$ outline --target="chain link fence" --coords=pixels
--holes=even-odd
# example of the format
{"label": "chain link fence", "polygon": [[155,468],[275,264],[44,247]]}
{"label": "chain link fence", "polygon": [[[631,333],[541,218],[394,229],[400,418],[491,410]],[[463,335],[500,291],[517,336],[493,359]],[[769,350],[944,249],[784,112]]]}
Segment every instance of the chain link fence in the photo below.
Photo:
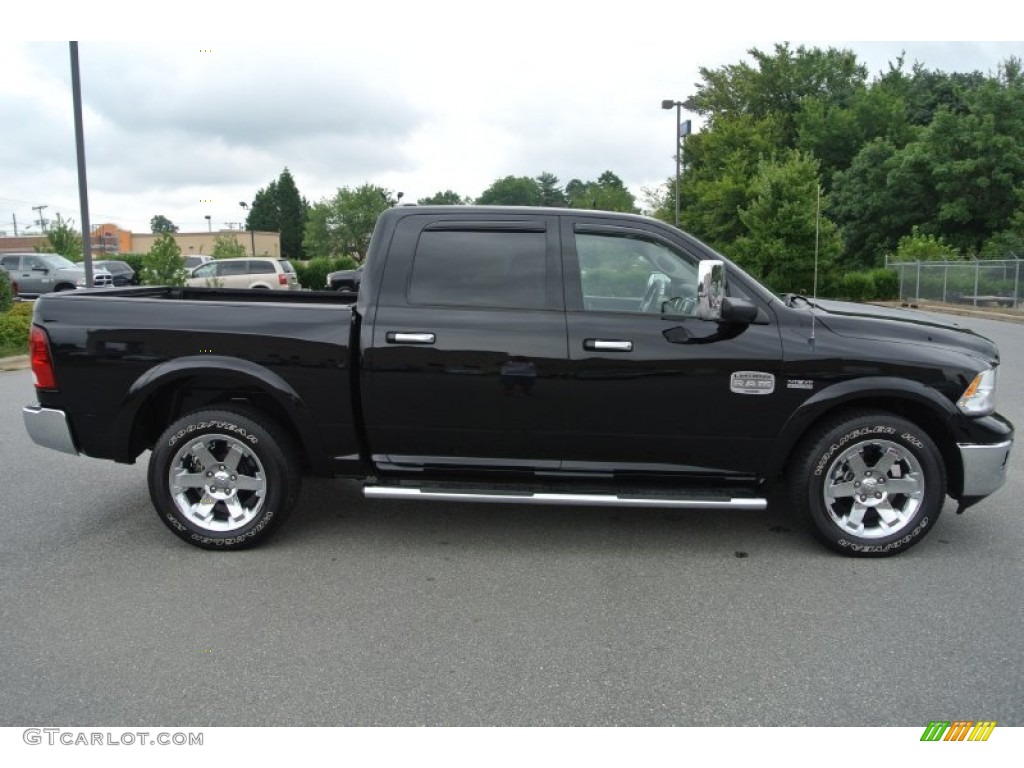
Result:
{"label": "chain link fence", "polygon": [[1014,255],[1013,259],[959,261],[897,262],[886,259],[886,267],[897,272],[899,279],[899,295],[901,300],[929,300],[947,303],[986,306],[1020,307],[1024,292],[1020,282],[1022,274],[1021,265],[1022,259]]}

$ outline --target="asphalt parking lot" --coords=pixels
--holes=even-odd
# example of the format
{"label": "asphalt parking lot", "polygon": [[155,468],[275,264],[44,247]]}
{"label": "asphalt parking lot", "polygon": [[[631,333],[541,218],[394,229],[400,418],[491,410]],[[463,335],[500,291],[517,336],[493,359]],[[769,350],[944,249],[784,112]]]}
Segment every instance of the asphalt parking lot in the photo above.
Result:
{"label": "asphalt parking lot", "polygon": [[[296,516],[266,547],[239,553],[204,552],[185,545],[164,528],[150,507],[143,464],[124,466],[56,453],[31,444],[21,424],[20,407],[32,399],[30,373],[0,371],[0,570],[4,594],[0,604],[0,725],[730,725],[924,725],[935,719],[993,719],[1001,725],[1024,725],[1024,638],[1022,634],[1024,458],[1018,445],[1006,488],[960,517],[950,501],[928,539],[900,557],[866,561],[839,557],[817,544],[805,523],[777,503],[767,512],[681,512],[400,503],[364,500],[353,482],[307,481]],[[998,341],[1003,354],[999,410],[1024,425],[1024,325],[964,317],[961,322]]]}

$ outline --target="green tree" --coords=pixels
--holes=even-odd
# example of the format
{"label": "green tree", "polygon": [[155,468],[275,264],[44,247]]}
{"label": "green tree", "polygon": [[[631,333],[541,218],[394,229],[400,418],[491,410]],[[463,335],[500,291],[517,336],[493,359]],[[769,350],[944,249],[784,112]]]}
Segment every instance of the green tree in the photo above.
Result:
{"label": "green tree", "polygon": [[247,253],[246,247],[238,241],[235,236],[228,234],[220,234],[215,237],[211,256],[215,259],[234,258],[245,257]]}
{"label": "green tree", "polygon": [[956,249],[947,244],[942,238],[932,234],[923,234],[915,225],[909,235],[900,238],[894,257],[895,261],[943,261],[956,260],[960,258]]}
{"label": "green tree", "polygon": [[34,247],[37,252],[57,253],[73,261],[80,262],[83,258],[83,244],[82,237],[72,225],[72,220],[64,220],[58,213],[55,222],[46,232],[46,243]]}
{"label": "green tree", "polygon": [[170,220],[162,215],[154,215],[150,222],[151,232],[156,234],[171,233],[176,233],[180,229]]}
{"label": "green tree", "polygon": [[578,179],[572,179],[565,188],[568,207],[635,213],[639,213],[635,198],[616,174],[609,170],[601,174],[596,181],[584,182]]}
{"label": "green tree", "polygon": [[303,237],[310,206],[306,200],[300,195],[293,177],[286,166],[277,179],[269,183],[267,187],[258,190],[250,206],[245,226],[247,230],[280,232],[281,253],[284,257],[299,259],[303,257]]}
{"label": "green tree", "polygon": [[325,198],[311,207],[305,230],[304,243],[307,254],[316,257],[335,257],[351,255],[360,262],[364,260],[377,219],[383,211],[395,205],[397,201],[391,191],[377,185],[365,184],[355,189],[339,188],[332,198]]}
{"label": "green tree", "polygon": [[[752,272],[774,290],[810,294],[814,288],[816,241],[818,251],[817,264],[819,285],[828,280],[834,263],[843,249],[837,226],[824,215],[820,216],[820,233],[817,226],[818,193],[819,187],[818,160],[797,151],[791,151],[779,160],[767,160],[762,162],[753,183],[753,198],[749,206],[739,211],[739,217],[748,232],[733,245],[732,254],[738,263]],[[821,199],[822,212],[827,210],[827,197]]]}
{"label": "green tree", "polygon": [[442,192],[438,192],[428,197],[421,198],[417,201],[418,205],[462,205],[471,203],[471,199],[462,197],[455,192],[449,189]]}
{"label": "green tree", "polygon": [[165,231],[155,242],[143,259],[143,269],[139,280],[146,285],[163,285],[180,286],[184,285],[187,276],[180,248],[171,233]]}
{"label": "green tree", "polygon": [[476,205],[532,206],[538,206],[542,204],[541,187],[537,180],[529,177],[516,177],[510,175],[496,181],[477,198]]}
{"label": "green tree", "polygon": [[565,194],[559,186],[559,179],[554,175],[548,172],[543,172],[535,178],[540,188],[540,205],[547,207],[563,207],[567,206],[567,199]]}

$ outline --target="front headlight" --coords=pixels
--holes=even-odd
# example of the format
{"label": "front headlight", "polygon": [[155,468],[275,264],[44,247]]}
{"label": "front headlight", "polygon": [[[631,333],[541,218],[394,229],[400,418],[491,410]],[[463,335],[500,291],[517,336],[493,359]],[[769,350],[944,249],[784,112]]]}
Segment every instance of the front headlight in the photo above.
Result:
{"label": "front headlight", "polygon": [[974,416],[980,416],[992,413],[995,409],[996,369],[990,368],[976,375],[970,384],[959,399],[957,404],[961,411],[967,415]]}
{"label": "front headlight", "polygon": [[76,286],[81,287],[86,287],[87,283],[86,284],[86,279],[84,276],[79,278],[76,281]]}

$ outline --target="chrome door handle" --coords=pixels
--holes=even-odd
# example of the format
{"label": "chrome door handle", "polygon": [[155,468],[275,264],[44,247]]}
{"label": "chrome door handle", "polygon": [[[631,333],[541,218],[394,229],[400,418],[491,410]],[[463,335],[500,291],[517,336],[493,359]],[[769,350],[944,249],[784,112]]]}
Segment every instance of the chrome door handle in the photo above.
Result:
{"label": "chrome door handle", "polygon": [[632,352],[633,347],[632,341],[624,340],[615,340],[585,339],[583,345],[586,350],[603,351]]}
{"label": "chrome door handle", "polygon": [[434,344],[435,340],[435,333],[409,332],[388,332],[386,335],[386,342],[391,343],[418,344],[427,345]]}

